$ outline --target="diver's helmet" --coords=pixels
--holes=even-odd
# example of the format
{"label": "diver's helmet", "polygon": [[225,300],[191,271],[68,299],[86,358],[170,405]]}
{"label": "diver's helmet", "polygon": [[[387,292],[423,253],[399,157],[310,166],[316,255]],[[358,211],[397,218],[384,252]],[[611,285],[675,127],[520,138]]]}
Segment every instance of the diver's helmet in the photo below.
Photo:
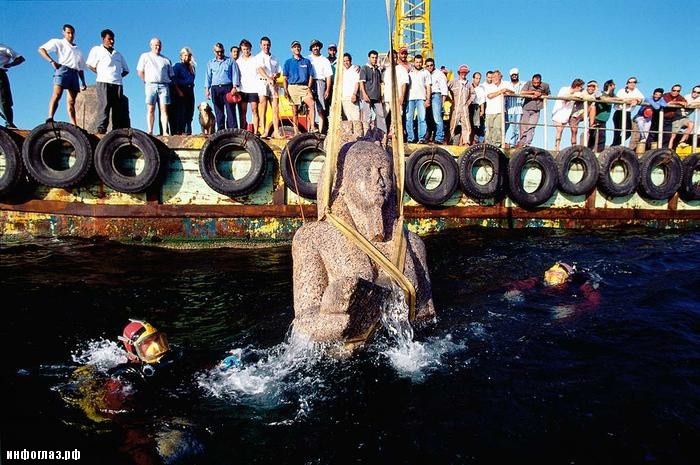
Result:
{"label": "diver's helmet", "polygon": [[553,266],[544,273],[544,281],[547,286],[559,286],[569,281],[575,272],[575,267],[563,262],[556,262]]}
{"label": "diver's helmet", "polygon": [[130,319],[130,323],[126,325],[123,331],[123,335],[118,338],[122,341],[125,347],[130,362],[157,363],[169,351],[169,347],[165,333],[159,331],[154,327],[146,322],[138,320]]}

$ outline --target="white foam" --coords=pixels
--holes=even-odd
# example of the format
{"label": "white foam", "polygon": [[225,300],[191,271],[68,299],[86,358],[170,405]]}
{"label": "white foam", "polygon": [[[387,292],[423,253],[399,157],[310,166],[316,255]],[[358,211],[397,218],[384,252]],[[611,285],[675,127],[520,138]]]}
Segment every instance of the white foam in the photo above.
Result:
{"label": "white foam", "polygon": [[106,372],[110,369],[118,365],[129,362],[125,352],[118,343],[108,340],[101,339],[88,341],[86,348],[80,349],[73,352],[72,357],[73,361],[81,365],[94,365],[100,372]]}

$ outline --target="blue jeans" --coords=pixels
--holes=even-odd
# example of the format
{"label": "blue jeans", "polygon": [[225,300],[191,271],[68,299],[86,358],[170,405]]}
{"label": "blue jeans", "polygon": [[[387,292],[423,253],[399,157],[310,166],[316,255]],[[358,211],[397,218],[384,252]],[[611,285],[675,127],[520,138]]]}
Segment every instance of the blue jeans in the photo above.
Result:
{"label": "blue jeans", "polygon": [[417,112],[418,122],[418,140],[424,140],[427,130],[426,117],[426,113],[424,104],[424,100],[409,100],[407,106],[407,113],[405,129],[406,129],[408,142],[415,142],[417,141],[414,134],[413,123],[414,112]]}
{"label": "blue jeans", "polygon": [[433,93],[431,97],[431,107],[433,119],[435,123],[436,128],[435,133],[435,142],[444,142],[445,138],[443,116],[442,97],[440,93]]}
{"label": "blue jeans", "polygon": [[513,114],[507,113],[506,116],[505,139],[505,143],[509,144],[512,146],[518,145],[520,129],[519,123],[520,123],[521,114]]}

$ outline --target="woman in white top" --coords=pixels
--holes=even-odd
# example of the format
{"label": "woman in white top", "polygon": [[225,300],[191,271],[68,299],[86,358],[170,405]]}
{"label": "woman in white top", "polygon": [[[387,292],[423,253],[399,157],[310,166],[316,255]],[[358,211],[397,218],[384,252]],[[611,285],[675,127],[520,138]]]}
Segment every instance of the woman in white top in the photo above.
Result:
{"label": "woman in white top", "polygon": [[[560,149],[560,143],[564,127],[568,124],[571,116],[575,101],[571,100],[557,100],[552,112],[552,120],[556,130],[555,143],[555,150],[557,153]],[[566,86],[561,88],[557,96],[560,97],[581,97],[581,93],[583,89],[584,81],[578,78],[572,82],[571,86]]]}

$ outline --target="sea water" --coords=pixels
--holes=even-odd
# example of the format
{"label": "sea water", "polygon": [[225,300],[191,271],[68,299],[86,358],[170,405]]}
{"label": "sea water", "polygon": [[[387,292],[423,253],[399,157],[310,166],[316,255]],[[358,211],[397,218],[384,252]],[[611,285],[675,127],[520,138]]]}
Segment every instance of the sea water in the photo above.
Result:
{"label": "sea water", "polygon": [[[700,233],[635,229],[588,231],[528,230],[504,231],[478,229],[446,232],[425,238],[437,316],[436,320],[410,326],[401,292],[384,311],[382,323],[370,345],[347,358],[328,356],[334,349],[292,336],[291,254],[288,245],[263,249],[173,250],[101,241],[52,240],[0,245],[0,293],[3,297],[3,388],[0,440],[1,450],[80,450],[86,463],[125,464],[147,456],[166,464],[167,452],[180,448],[184,463],[487,463],[528,459],[544,463],[695,463],[700,417]],[[117,338],[129,318],[144,318],[166,332],[171,345],[183,352],[187,367],[137,411],[97,424],[64,398],[61,391],[77,367],[89,365],[102,373],[125,360]],[[581,298],[577,290],[554,295],[533,288],[514,298],[508,293],[512,283],[540,275],[558,259],[573,263],[595,283],[601,301],[592,308],[577,305]],[[223,371],[218,363],[233,353],[242,365]]]}

